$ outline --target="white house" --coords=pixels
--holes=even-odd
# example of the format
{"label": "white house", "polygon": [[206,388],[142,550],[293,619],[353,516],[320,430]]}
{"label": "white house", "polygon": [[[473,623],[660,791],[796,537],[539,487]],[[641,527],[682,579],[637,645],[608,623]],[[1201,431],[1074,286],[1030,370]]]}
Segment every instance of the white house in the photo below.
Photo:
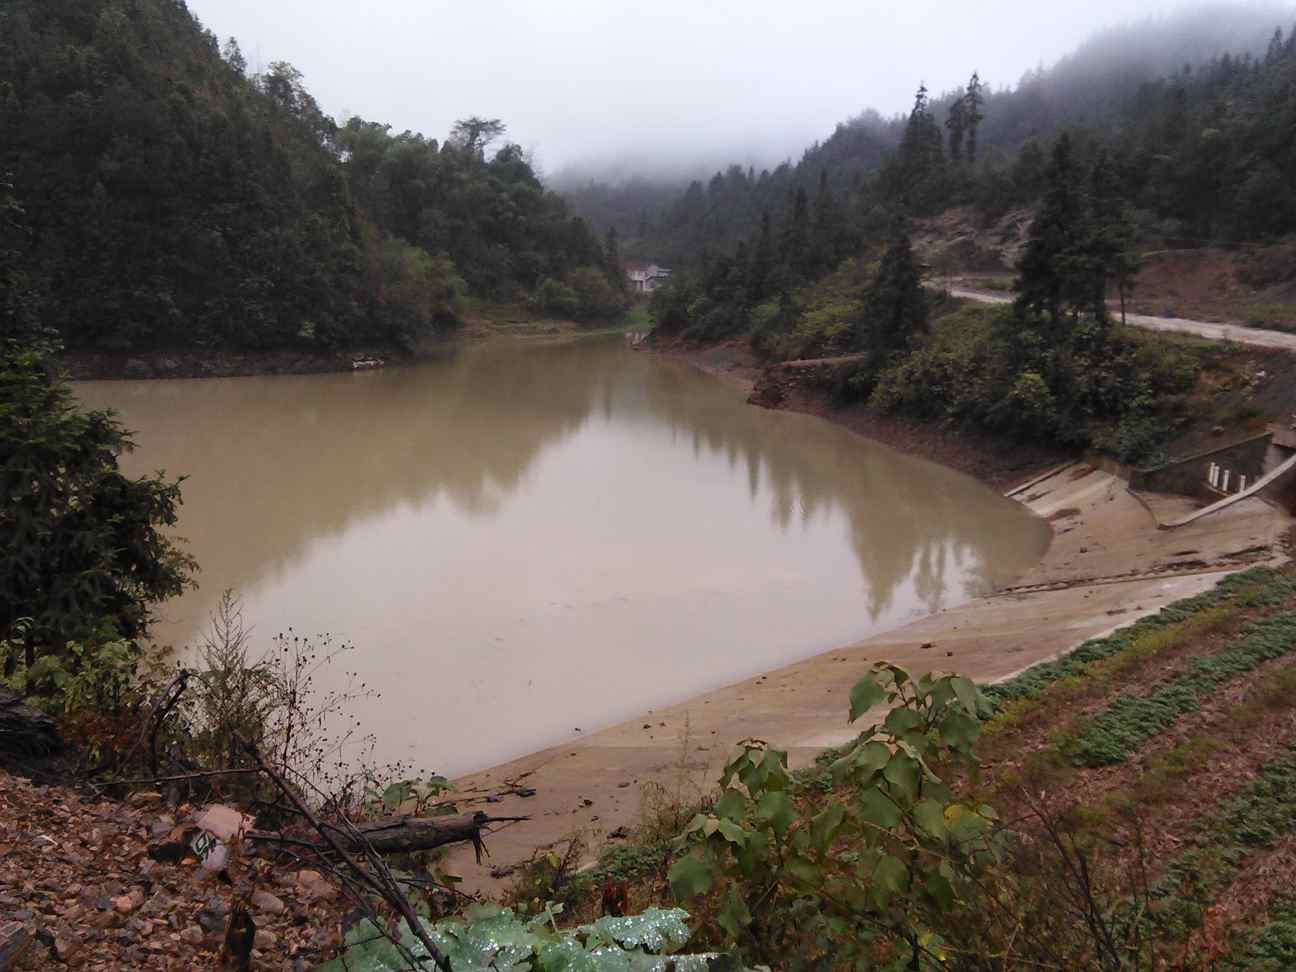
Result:
{"label": "white house", "polygon": [[655,263],[631,262],[625,265],[626,275],[630,282],[631,288],[635,293],[651,293],[669,279],[672,273],[670,269],[662,267]]}

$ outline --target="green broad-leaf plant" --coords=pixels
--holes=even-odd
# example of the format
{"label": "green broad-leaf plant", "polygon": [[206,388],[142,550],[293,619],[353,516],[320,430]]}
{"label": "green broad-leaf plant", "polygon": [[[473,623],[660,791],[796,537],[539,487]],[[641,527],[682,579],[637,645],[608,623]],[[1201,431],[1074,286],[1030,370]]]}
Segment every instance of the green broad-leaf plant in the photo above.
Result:
{"label": "green broad-leaf plant", "polygon": [[948,955],[938,931],[945,916],[968,900],[980,873],[999,856],[1002,838],[991,807],[960,802],[931,767],[974,761],[972,747],[978,735],[980,694],[972,682],[960,676],[931,674],[914,679],[904,668],[879,662],[851,689],[850,723],[884,703],[890,708],[882,722],[869,726],[830,763],[831,782],[789,772],[787,754],[759,740],[744,740],[720,778],[721,793],[711,813],[697,815],[679,840],[680,855],[669,871],[673,892],[682,901],[714,893],[719,905],[716,921],[731,943],[750,961],[770,962],[784,968],[821,967],[897,970],[942,968]]}

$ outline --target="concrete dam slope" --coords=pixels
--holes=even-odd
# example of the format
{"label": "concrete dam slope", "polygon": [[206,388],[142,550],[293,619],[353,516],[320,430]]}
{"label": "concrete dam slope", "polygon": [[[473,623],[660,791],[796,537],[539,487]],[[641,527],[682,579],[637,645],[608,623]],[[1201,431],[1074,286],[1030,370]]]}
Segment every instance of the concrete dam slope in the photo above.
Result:
{"label": "concrete dam slope", "polygon": [[850,741],[855,733],[846,723],[849,689],[874,661],[887,660],[921,673],[934,670],[957,671],[980,681],[999,680],[1156,611],[1174,601],[1205,591],[1231,572],[1259,563],[1285,560],[1282,541],[1296,520],[1258,498],[1243,498],[1217,513],[1172,530],[1158,529],[1158,521],[1184,517],[1198,506],[1192,499],[1158,494],[1135,496],[1119,477],[1079,462],[1056,470],[1014,492],[1016,499],[1053,525],[1054,539],[1042,561],[1010,587],[896,629],[637,717],[572,743],[557,746],[456,780],[464,808],[488,807],[494,815],[528,815],[530,820],[505,827],[487,839],[491,857],[479,866],[467,850],[451,861],[470,891],[496,889],[537,850],[560,845],[578,829],[595,838],[638,823],[642,787],[653,782],[671,786],[683,770],[709,788],[734,746],[745,737],[763,738],[787,749],[794,765],[807,765],[822,748]]}

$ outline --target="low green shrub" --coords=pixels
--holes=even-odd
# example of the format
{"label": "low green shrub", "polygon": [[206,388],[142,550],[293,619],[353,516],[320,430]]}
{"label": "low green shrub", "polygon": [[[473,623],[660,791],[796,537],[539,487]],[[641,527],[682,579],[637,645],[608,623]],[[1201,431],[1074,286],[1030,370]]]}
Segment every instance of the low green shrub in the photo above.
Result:
{"label": "low green shrub", "polygon": [[1296,905],[1289,903],[1277,911],[1268,923],[1257,931],[1243,936],[1244,942],[1234,949],[1234,954],[1225,967],[1240,972],[1285,972],[1296,967]]}
{"label": "low green shrub", "polygon": [[1060,747],[1075,765],[1093,767],[1121,762],[1148,740],[1160,734],[1184,714],[1198,709],[1203,701],[1224,682],[1251,671],[1268,661],[1284,656],[1296,648],[1296,612],[1285,612],[1250,623],[1239,644],[1220,653],[1195,660],[1186,671],[1144,695],[1122,694]]}
{"label": "low green shrub", "polygon": [[1274,606],[1296,590],[1296,577],[1272,567],[1257,567],[1225,577],[1214,589],[1167,605],[1158,612],[1102,638],[1091,639],[1061,658],[1034,666],[1008,680],[983,687],[983,693],[988,703],[987,717],[995,715],[1010,702],[1033,697],[1061,678],[1086,675],[1092,664],[1125,651],[1151,632],[1162,630],[1234,599],[1241,606]]}
{"label": "low green shrub", "polygon": [[1258,777],[1232,796],[1223,800],[1198,829],[1193,846],[1170,863],[1162,877],[1149,887],[1150,897],[1159,904],[1151,917],[1168,933],[1182,937],[1187,930],[1201,927],[1203,914],[1216,901],[1218,894],[1236,878],[1249,855],[1257,849],[1269,847],[1283,837],[1296,832],[1296,747],[1265,764]]}

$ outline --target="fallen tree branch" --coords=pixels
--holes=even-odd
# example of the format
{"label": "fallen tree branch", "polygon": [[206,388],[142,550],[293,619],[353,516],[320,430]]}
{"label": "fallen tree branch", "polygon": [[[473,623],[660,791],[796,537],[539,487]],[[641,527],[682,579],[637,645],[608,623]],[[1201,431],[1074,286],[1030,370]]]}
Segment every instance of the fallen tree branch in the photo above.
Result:
{"label": "fallen tree branch", "polygon": [[110,780],[100,784],[104,786],[139,785],[189,781],[210,778],[238,775],[253,775],[262,773],[259,768],[241,768],[220,770],[202,771],[170,776],[122,780]]}
{"label": "fallen tree branch", "polygon": [[174,679],[155,694],[148,716],[141,722],[141,733],[123,761],[123,765],[128,765],[147,743],[150,749],[150,769],[153,774],[157,774],[156,757],[156,735],[166,715],[184,693],[190,673],[182,668]]}
{"label": "fallen tree branch", "polygon": [[[388,818],[375,821],[355,824],[349,832],[323,821],[317,826],[329,830],[334,838],[350,851],[361,851],[366,843],[373,851],[384,855],[413,853],[432,849],[454,843],[480,843],[483,829],[492,824],[523,821],[529,817],[492,817],[482,812],[471,814],[428,818],[408,817]],[[268,831],[252,830],[245,835],[251,840],[277,843],[286,841],[280,834]],[[317,849],[324,852],[332,849],[330,844],[317,844]]]}
{"label": "fallen tree branch", "polygon": [[[266,762],[258,749],[240,736],[236,736],[237,741],[252,757],[261,769],[285,795],[301,814],[307,818],[327,844],[362,884],[368,887],[396,910],[442,972],[451,972],[449,959],[438,947],[423,926],[409,901],[393,882],[380,880],[353,859],[331,828],[325,826],[302,799],[295,789],[272,767]],[[366,854],[367,859],[373,860],[375,856],[363,840],[355,841]]]}

